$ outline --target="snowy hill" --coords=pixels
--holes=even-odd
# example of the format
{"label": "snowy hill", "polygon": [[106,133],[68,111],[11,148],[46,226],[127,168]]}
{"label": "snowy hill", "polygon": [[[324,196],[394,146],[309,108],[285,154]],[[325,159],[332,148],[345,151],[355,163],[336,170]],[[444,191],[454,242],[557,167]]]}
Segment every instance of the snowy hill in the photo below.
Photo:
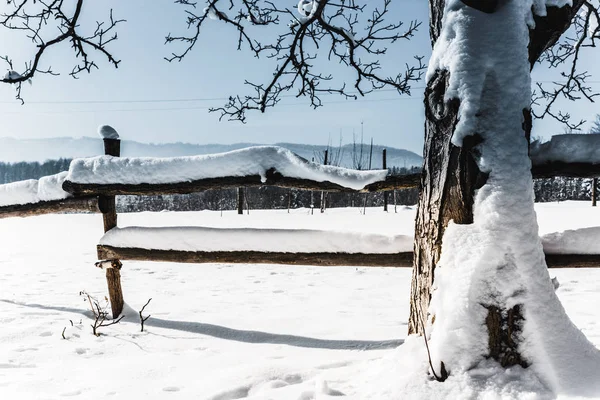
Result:
{"label": "snowy hill", "polygon": [[[42,139],[18,139],[5,137],[0,139],[0,162],[36,161],[41,162],[51,159],[85,157],[95,156],[103,154],[103,145],[100,139],[88,137],[72,138],[66,137]],[[124,140],[122,144],[122,156],[129,157],[139,157],[143,156],[158,157],[165,157],[210,154],[234,150],[256,145],[255,143],[239,143],[226,145],[218,144],[207,144],[203,145],[183,143],[150,144]],[[407,167],[422,166],[422,156],[407,150],[387,147],[387,166]],[[309,160],[313,158],[318,161],[326,146],[286,143],[275,144],[284,147]],[[360,149],[353,153],[353,146],[349,144],[342,147],[339,157],[336,157],[337,149],[331,151],[333,161],[339,158],[340,166],[353,167],[353,159],[358,157]],[[383,146],[373,146],[372,168],[381,168]],[[363,170],[368,166],[369,145],[364,144],[363,149]]]}

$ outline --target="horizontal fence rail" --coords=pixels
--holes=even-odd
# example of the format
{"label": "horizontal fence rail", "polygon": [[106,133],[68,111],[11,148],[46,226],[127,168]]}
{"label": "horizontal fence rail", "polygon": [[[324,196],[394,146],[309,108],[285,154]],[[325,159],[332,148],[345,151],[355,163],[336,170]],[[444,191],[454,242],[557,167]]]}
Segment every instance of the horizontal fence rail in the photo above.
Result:
{"label": "horizontal fence rail", "polygon": [[147,261],[156,261],[186,263],[224,263],[302,265],[327,266],[368,266],[391,267],[412,267],[412,252],[387,254],[344,253],[327,253],[323,252],[315,253],[270,252],[254,251],[188,251],[133,248],[123,248],[105,245],[97,245],[98,259],[113,259]]}
{"label": "horizontal fence rail", "polygon": [[[271,264],[294,265],[331,266],[389,267],[412,268],[413,252],[367,254],[363,253],[314,252],[310,253],[274,252],[250,251],[188,251],[117,247],[106,245],[97,245],[98,259],[110,260],[114,259],[125,260],[187,263],[221,263],[244,264]],[[546,254],[546,263],[549,268],[587,268],[600,266],[600,255],[554,254]]]}
{"label": "horizontal fence rail", "polygon": [[[76,196],[103,195],[111,196],[118,195],[147,195],[186,194],[216,189],[230,189],[242,187],[250,187],[273,186],[306,190],[355,193],[381,192],[414,188],[419,187],[421,177],[421,173],[402,175],[387,176],[385,180],[369,184],[359,191],[326,181],[320,182],[304,179],[286,177],[273,169],[269,169],[266,174],[266,180],[262,181],[260,175],[212,178],[176,183],[106,184],[78,183],[66,180],[62,189]],[[600,164],[551,162],[532,166],[532,174],[534,179],[562,176],[567,177],[589,178],[600,177]]]}
{"label": "horizontal fence rail", "polygon": [[63,184],[63,190],[78,196],[83,195],[150,195],[173,194],[186,194],[215,189],[229,189],[243,187],[278,186],[276,187],[336,192],[373,192],[404,189],[418,187],[420,179],[420,174],[389,176],[383,181],[372,183],[359,190],[349,188],[327,181],[319,182],[306,179],[287,177],[273,169],[269,169],[266,173],[266,180],[262,181],[259,175],[225,177],[215,178],[210,178],[185,182],[173,183],[109,184],[78,183],[66,180]]}
{"label": "horizontal fence rail", "polygon": [[98,198],[94,196],[85,196],[81,197],[74,197],[61,200],[43,201],[34,203],[4,206],[0,207],[0,218],[19,217],[26,217],[54,213],[99,213]]}

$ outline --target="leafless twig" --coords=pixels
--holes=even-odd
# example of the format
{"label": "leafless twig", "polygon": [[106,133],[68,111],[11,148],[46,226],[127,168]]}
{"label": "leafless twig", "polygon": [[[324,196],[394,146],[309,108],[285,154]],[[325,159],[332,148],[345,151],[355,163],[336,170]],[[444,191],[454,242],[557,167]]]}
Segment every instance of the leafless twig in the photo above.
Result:
{"label": "leafless twig", "polygon": [[109,305],[108,299],[105,296],[103,305],[95,298],[90,295],[85,291],[81,291],[80,294],[86,296],[87,300],[90,304],[94,318],[94,323],[91,325],[94,336],[100,336],[98,329],[103,327],[107,327],[118,323],[125,317],[122,315],[118,318],[107,322],[109,319],[108,305]]}
{"label": "leafless twig", "polygon": [[139,312],[140,321],[141,325],[141,332],[144,332],[144,325],[145,321],[149,319],[152,316],[150,315],[143,317],[143,314],[142,314],[146,307],[150,302],[152,299],[151,297],[147,302],[142,308]]}
{"label": "leafless twig", "polygon": [[[166,43],[180,43],[183,49],[167,57],[167,61],[180,61],[196,46],[202,28],[208,29],[207,24],[213,20],[230,26],[238,32],[237,50],[247,49],[257,58],[262,56],[274,60],[276,65],[270,80],[263,84],[245,82],[251,89],[251,94],[243,96],[230,96],[229,101],[223,107],[213,108],[209,111],[220,113],[220,119],[245,121],[247,111],[256,110],[262,112],[280,102],[283,92],[294,91],[296,97],[308,97],[311,107],[316,108],[322,105],[321,94],[337,94],[347,99],[354,99],[381,88],[392,87],[402,94],[410,94],[410,85],[421,79],[426,67],[420,56],[416,56],[413,65],[406,64],[404,70],[391,76],[382,75],[380,60],[387,52],[389,45],[412,38],[422,23],[413,20],[407,26],[402,22],[389,22],[391,0],[373,0],[364,5],[354,0],[301,0],[297,7],[283,6],[278,2],[263,0],[206,0],[204,8],[188,0],[178,0],[174,2],[185,6],[189,35],[175,36],[169,34],[166,38]],[[321,72],[322,65],[335,61],[349,68],[354,77],[352,86],[342,81],[336,81],[330,72]],[[276,32],[272,41],[264,42],[256,30],[269,26]]]}
{"label": "leafless twig", "polygon": [[600,38],[600,16],[599,7],[586,0],[578,0],[574,2],[574,6],[580,7],[579,12],[575,13],[571,24],[571,28],[558,43],[546,50],[538,60],[543,63],[547,63],[553,69],[564,68],[560,73],[560,79],[549,83],[538,82],[532,97],[532,106],[533,116],[537,118],[551,117],[563,124],[569,129],[576,130],[584,124],[586,120],[572,121],[572,117],[568,112],[564,112],[558,108],[561,99],[571,101],[583,99],[593,102],[600,93],[592,89],[588,82],[591,75],[586,71],[581,70],[580,61],[585,50],[596,47],[597,43]]}
{"label": "leafless twig", "polygon": [[98,52],[111,64],[116,68],[120,63],[107,48],[109,44],[117,39],[116,26],[125,20],[114,18],[111,9],[108,21],[97,21],[94,29],[85,33],[81,21],[83,6],[86,0],[7,0],[6,11],[0,13],[0,26],[8,30],[22,32],[31,40],[36,50],[31,60],[27,61],[22,69],[15,67],[12,59],[6,55],[0,57],[7,65],[9,69],[0,82],[14,84],[16,92],[16,98],[23,103],[23,99],[21,95],[23,82],[30,81],[38,73],[44,74],[59,75],[49,66],[43,66],[43,55],[51,48],[63,43],[69,43],[78,61],[73,68],[70,74],[76,79],[81,72],[89,72],[98,68],[98,64],[92,59],[90,52]]}

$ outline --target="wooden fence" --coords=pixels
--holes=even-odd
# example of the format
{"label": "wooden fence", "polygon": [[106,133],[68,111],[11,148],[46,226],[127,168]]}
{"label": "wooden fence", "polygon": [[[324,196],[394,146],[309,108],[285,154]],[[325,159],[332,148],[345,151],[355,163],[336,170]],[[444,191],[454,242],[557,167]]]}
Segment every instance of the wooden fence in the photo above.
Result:
{"label": "wooden fence", "polygon": [[[143,195],[186,194],[205,190],[267,185],[308,190],[342,192],[377,192],[419,187],[420,174],[397,176],[387,176],[385,180],[373,183],[360,190],[353,190],[328,181],[323,182],[287,177],[272,168],[267,171],[265,180],[258,175],[212,178],[180,183],[152,184],[85,184],[65,181],[62,188],[73,195],[69,199],[0,207],[0,217],[23,217],[50,213],[69,212],[99,212],[103,214],[104,231],[108,232],[119,224],[115,204],[115,195]],[[269,263],[293,265],[412,267],[413,252],[387,254],[343,253],[299,253],[244,251],[184,251],[117,247],[105,245],[97,245],[98,258],[103,261],[96,264],[105,268],[113,317],[117,317],[121,313],[124,303],[120,280],[121,260],[138,260],[195,263]],[[555,162],[532,166],[533,178],[558,176],[594,178],[600,175],[600,164],[566,163]],[[546,261],[549,267],[597,267],[600,263],[600,255],[569,255],[547,254]],[[120,156],[120,139],[104,139],[105,155]]]}

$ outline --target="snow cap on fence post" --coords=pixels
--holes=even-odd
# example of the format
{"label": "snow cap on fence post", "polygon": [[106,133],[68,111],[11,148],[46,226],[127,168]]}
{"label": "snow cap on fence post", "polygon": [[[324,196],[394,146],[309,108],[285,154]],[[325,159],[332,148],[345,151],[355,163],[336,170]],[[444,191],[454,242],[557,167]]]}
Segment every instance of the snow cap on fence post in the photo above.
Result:
{"label": "snow cap on fence post", "polygon": [[101,125],[98,129],[98,134],[104,139],[119,139],[119,135],[117,131],[112,127],[108,125]]}

